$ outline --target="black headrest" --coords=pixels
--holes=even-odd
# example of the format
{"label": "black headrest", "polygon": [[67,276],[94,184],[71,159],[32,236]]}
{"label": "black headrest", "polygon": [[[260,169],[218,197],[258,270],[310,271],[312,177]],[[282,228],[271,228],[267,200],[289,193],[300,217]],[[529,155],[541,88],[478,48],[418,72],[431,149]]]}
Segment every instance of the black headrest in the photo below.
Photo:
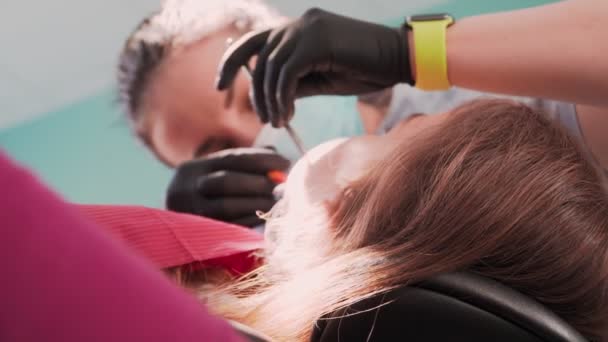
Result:
{"label": "black headrest", "polygon": [[468,273],[456,273],[443,275],[413,286],[406,286],[366,300],[334,313],[316,323],[312,342],[353,341],[462,341],[473,342],[477,341],[560,342],[581,342],[586,341],[581,335],[556,315],[535,301],[492,280]]}

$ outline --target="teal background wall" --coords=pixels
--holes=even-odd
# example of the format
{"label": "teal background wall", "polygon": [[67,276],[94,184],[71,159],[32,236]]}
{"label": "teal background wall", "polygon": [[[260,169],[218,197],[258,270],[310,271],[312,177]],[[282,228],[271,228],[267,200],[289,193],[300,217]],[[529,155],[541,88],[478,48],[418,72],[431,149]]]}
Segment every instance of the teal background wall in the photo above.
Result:
{"label": "teal background wall", "polygon": [[[114,106],[114,92],[109,86],[107,90],[58,110],[47,113],[36,120],[0,131],[0,146],[16,159],[32,169],[48,184],[71,201],[87,203],[120,203],[139,204],[158,207],[163,205],[163,195],[171,172],[155,160],[136,140],[129,132],[128,124],[122,118],[118,108]],[[407,1],[382,0],[380,7],[389,8],[390,13],[401,12],[404,7],[417,13],[430,12],[450,12],[458,18],[469,15],[532,6],[550,2],[546,0],[521,0],[499,1],[476,0],[426,1],[425,0]],[[294,15],[311,6],[320,6],[338,11],[345,6],[358,6],[356,1],[326,1],[319,3],[280,1],[276,5],[286,13]],[[403,16],[384,16],[373,20],[398,25],[403,21],[402,17],[411,13],[404,10]],[[36,101],[35,97],[26,101]],[[351,13],[343,9],[342,13]]]}
{"label": "teal background wall", "polygon": [[90,203],[140,204],[157,207],[163,204],[163,192],[170,174],[169,170],[158,162],[131,134],[127,123],[114,103],[114,92],[108,91],[47,115],[40,119],[0,133],[0,145],[15,158],[31,168],[45,181],[72,201]]}

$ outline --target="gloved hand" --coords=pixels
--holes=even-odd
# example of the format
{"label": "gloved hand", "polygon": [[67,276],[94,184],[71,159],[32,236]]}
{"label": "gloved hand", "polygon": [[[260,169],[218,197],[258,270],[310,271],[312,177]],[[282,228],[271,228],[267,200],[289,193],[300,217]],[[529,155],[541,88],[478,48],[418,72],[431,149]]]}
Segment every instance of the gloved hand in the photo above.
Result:
{"label": "gloved hand", "polygon": [[263,148],[236,148],[221,151],[202,158],[186,162],[178,168],[171,182],[167,192],[166,203],[167,208],[174,211],[193,214],[251,227],[261,224],[262,220],[257,217],[256,210],[267,211],[276,203],[272,193],[276,183],[269,179],[267,173],[274,170],[285,171],[289,168],[289,161],[272,150]]}
{"label": "gloved hand", "polygon": [[408,36],[405,30],[386,27],[337,15],[318,9],[310,9],[301,18],[277,29],[247,34],[237,41],[228,49],[221,62],[217,85],[218,90],[227,89],[233,81],[239,69],[250,61],[251,57],[257,55],[256,67],[253,73],[252,98],[256,111],[264,123],[271,122],[274,127],[282,127],[290,120],[294,110],[294,102],[296,98],[316,95],[356,95],[371,92],[390,87],[398,83],[412,83],[409,56]]}

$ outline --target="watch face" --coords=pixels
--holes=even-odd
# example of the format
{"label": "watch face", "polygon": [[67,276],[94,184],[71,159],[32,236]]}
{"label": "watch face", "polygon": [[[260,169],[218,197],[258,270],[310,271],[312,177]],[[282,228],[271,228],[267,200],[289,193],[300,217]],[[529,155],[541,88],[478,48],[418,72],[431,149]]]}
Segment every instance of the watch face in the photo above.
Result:
{"label": "watch face", "polygon": [[409,18],[408,22],[413,22],[420,21],[424,22],[425,21],[431,21],[442,20],[451,18],[450,14],[444,13],[439,13],[437,14],[430,14],[416,15],[409,17]]}

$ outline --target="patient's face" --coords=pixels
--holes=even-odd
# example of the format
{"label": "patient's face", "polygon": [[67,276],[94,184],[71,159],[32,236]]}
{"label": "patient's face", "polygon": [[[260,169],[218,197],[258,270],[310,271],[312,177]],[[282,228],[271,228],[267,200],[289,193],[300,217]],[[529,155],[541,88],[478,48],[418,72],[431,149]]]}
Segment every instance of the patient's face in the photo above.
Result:
{"label": "patient's face", "polygon": [[382,136],[364,136],[348,139],[336,139],[315,147],[296,163],[289,175],[285,188],[284,197],[290,209],[300,211],[307,207],[316,205],[324,201],[333,199],[346,185],[362,176],[379,161],[387,157],[392,150],[398,146],[405,146],[401,142],[410,140],[423,131],[444,121],[448,113],[436,115],[414,115],[403,121],[386,135]]}

